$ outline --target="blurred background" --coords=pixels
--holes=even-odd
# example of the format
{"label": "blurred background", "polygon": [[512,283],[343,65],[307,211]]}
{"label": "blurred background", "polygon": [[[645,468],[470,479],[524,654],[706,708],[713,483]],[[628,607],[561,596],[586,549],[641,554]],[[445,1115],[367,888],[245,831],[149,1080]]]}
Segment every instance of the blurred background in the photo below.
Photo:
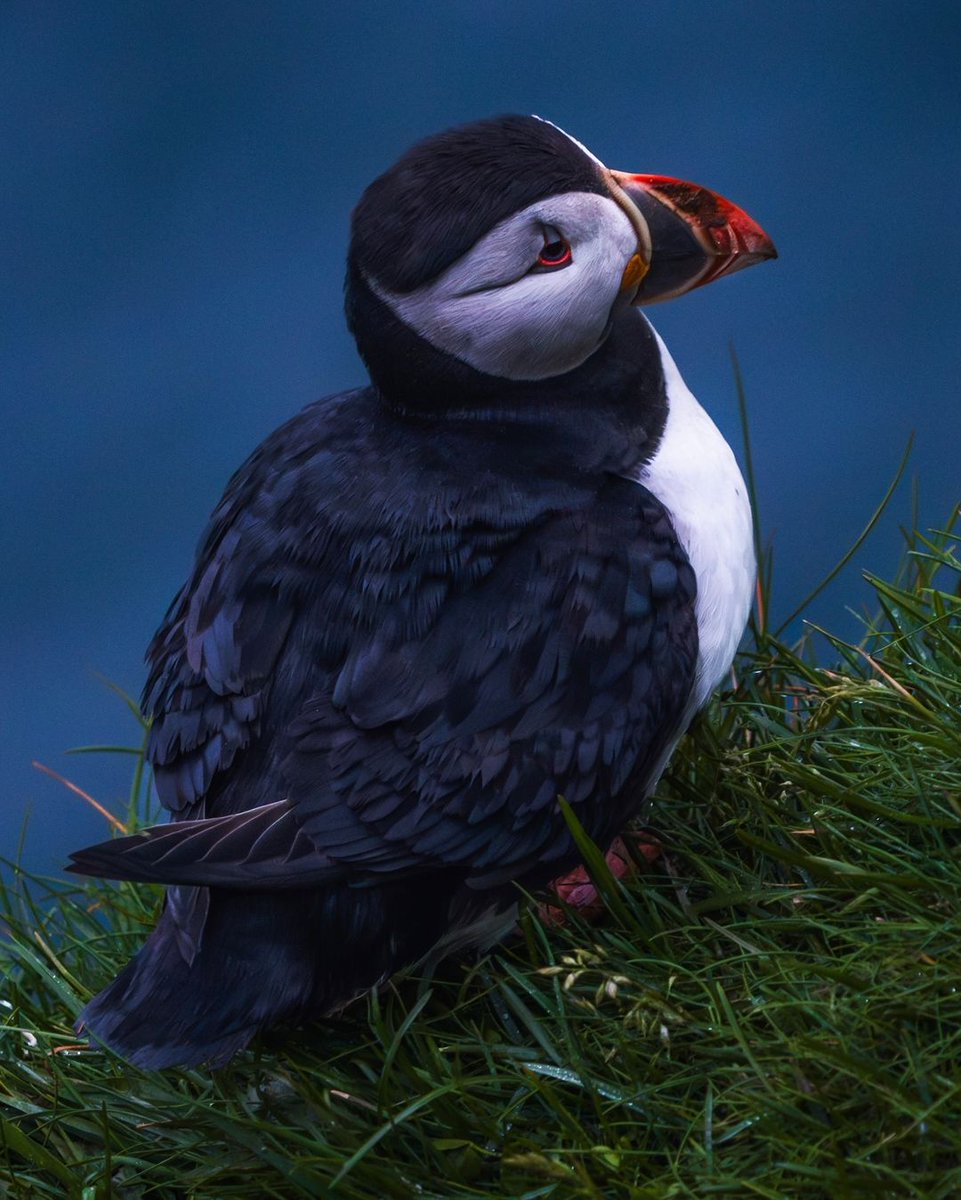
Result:
{"label": "blurred background", "polygon": [[[7,0],[0,8],[0,360],[2,539],[0,602],[0,855],[14,856],[29,811],[22,861],[36,872],[58,871],[68,849],[108,835],[104,820],[30,763],[45,762],[118,811],[129,786],[132,760],[124,755],[67,756],[71,746],[137,743],[139,728],[103,678],[138,696],[146,644],[187,571],[199,533],[232,471],[273,427],[314,398],[365,380],[342,317],[342,277],[350,209],[365,185],[416,138],[458,122],[503,111],[537,112],[572,132],[611,166],[701,181],[743,205],[777,241],[781,259],[651,312],[688,382],[741,453],[729,343],[736,345],[748,394],[763,527],[776,546],[774,616],[786,616],[855,539],[892,477],[912,430],[922,525],[943,524],[960,495],[961,239],[961,9],[956,3],[655,0],[460,0],[414,5],[380,2],[55,3]],[[813,604],[808,616],[856,637],[862,567],[890,575],[902,553],[898,525],[912,520],[909,479],[854,564]]]}

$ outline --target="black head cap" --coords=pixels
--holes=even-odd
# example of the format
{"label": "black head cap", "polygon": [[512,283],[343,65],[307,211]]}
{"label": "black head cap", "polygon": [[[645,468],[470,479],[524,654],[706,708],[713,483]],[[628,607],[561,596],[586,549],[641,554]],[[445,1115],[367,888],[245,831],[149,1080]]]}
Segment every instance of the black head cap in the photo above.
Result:
{"label": "black head cap", "polygon": [[430,281],[463,255],[481,237],[501,221],[546,196],[574,191],[607,193],[599,165],[560,129],[534,116],[508,115],[478,121],[435,135],[416,144],[367,188],[353,214],[350,265],[392,291],[408,292]]}

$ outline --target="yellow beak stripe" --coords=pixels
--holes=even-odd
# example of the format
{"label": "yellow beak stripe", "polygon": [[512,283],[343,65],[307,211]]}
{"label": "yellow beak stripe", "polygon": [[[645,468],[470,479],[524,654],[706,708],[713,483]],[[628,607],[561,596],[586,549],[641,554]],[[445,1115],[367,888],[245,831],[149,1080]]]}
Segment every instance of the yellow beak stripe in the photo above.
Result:
{"label": "yellow beak stripe", "polygon": [[637,288],[643,280],[649,269],[649,264],[644,261],[639,253],[635,253],[628,262],[621,280],[620,289],[623,292]]}

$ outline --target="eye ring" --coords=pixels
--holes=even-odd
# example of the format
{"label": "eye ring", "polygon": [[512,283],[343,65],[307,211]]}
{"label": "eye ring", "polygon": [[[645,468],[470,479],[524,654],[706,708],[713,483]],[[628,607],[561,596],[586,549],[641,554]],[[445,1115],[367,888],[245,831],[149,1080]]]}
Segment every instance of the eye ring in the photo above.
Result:
{"label": "eye ring", "polygon": [[568,266],[573,260],[572,250],[569,242],[553,227],[545,226],[543,230],[544,244],[539,254],[533,269],[537,271],[554,270]]}

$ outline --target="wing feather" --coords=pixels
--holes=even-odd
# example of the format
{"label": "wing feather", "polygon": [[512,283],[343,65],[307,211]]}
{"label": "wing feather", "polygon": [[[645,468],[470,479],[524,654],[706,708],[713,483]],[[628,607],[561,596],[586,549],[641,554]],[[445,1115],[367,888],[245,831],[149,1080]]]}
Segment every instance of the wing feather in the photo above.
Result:
{"label": "wing feather", "polygon": [[171,825],[79,852],[73,870],[183,884],[183,909],[203,913],[187,890],[196,885],[273,889],[344,878],[359,886],[398,875],[455,870],[473,888],[549,878],[575,851],[556,799],[564,794],[596,841],[610,840],[643,796],[679,728],[694,679],[697,649],[694,576],[664,508],[640,484],[614,476],[518,480],[516,466],[501,471],[494,446],[466,488],[456,469],[476,441],[438,449],[432,429],[386,438],[384,412],[364,418],[379,402],[373,393],[353,393],[316,406],[277,431],[234,477],[202,541],[195,569],[150,647],[144,709],[153,720],[147,749],[161,799],[177,819]]}

